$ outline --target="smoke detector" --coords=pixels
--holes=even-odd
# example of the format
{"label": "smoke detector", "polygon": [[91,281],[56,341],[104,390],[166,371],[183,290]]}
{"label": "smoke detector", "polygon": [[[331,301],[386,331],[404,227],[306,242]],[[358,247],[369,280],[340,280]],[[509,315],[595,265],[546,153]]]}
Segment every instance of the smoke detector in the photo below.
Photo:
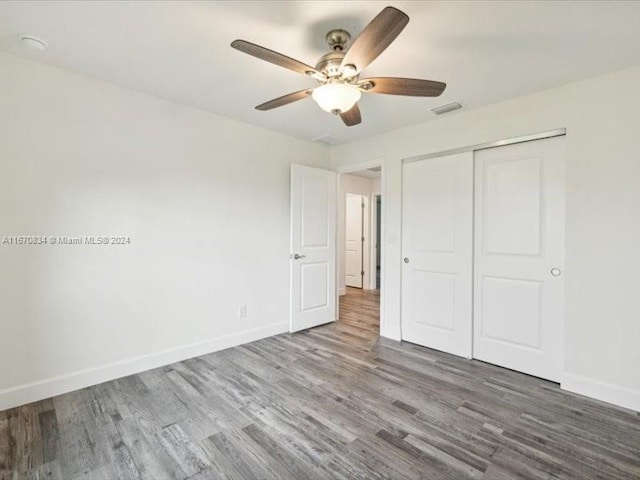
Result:
{"label": "smoke detector", "polygon": [[41,39],[31,35],[20,35],[20,39],[24,47],[30,50],[37,51],[42,51],[46,49],[47,45],[45,41]]}

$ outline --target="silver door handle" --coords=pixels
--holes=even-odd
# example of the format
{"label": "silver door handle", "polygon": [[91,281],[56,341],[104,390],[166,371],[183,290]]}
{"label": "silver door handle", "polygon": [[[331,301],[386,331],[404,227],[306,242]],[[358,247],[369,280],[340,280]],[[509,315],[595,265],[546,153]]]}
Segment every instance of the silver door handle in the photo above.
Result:
{"label": "silver door handle", "polygon": [[556,277],[560,276],[562,272],[561,271],[559,268],[555,268],[555,267],[551,269],[550,272],[552,276]]}
{"label": "silver door handle", "polygon": [[408,264],[410,260],[409,259],[408,257],[404,257],[403,262],[404,260],[404,263]]}
{"label": "silver door handle", "polygon": [[296,260],[301,259],[306,257],[306,255],[300,255],[297,253],[296,252],[293,256],[293,260],[294,259]]}

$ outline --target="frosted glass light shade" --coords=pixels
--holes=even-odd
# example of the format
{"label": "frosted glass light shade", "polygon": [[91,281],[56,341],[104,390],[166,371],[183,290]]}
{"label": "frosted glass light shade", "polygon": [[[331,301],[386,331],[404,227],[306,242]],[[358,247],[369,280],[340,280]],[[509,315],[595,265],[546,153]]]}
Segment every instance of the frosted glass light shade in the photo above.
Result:
{"label": "frosted glass light shade", "polygon": [[335,83],[323,85],[313,90],[312,97],[323,110],[332,113],[343,113],[349,111],[361,97],[361,92],[356,87],[346,84]]}

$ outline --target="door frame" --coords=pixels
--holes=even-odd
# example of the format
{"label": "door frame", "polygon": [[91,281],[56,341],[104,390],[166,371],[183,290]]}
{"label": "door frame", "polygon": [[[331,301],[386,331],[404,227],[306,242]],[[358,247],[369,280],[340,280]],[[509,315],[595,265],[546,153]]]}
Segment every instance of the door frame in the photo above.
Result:
{"label": "door frame", "polygon": [[[369,271],[371,272],[369,278],[369,289],[376,289],[377,263],[377,251],[379,248],[382,255],[382,237],[380,234],[380,244],[376,246],[378,229],[381,229],[381,225],[377,226],[377,214],[378,210],[377,203],[377,197],[381,197],[381,207],[382,205],[382,196],[380,192],[372,192],[370,196],[370,230],[369,234],[371,239],[369,243]],[[381,216],[381,224],[382,222],[382,214]]]}
{"label": "door frame", "polygon": [[[385,318],[384,311],[386,292],[386,288],[384,276],[385,268],[385,248],[383,248],[385,236],[385,176],[385,157],[381,156],[373,160],[346,165],[338,167],[335,170],[338,175],[338,191],[340,191],[341,174],[346,174],[377,167],[381,167],[380,174],[380,191],[376,195],[382,195],[381,216],[381,270],[380,293],[380,331],[385,330]],[[339,282],[340,262],[339,255],[336,255],[336,282]],[[336,318],[339,318],[339,289],[336,287]],[[338,237],[336,234],[336,250],[338,247]],[[336,216],[340,212],[336,212]]]}

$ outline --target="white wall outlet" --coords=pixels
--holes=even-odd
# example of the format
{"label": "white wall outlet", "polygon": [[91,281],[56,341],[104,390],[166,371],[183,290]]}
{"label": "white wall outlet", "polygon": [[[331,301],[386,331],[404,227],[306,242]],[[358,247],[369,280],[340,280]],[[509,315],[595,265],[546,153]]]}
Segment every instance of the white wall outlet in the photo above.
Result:
{"label": "white wall outlet", "polygon": [[246,318],[247,316],[247,306],[246,304],[242,304],[239,308],[239,317],[242,318]]}

